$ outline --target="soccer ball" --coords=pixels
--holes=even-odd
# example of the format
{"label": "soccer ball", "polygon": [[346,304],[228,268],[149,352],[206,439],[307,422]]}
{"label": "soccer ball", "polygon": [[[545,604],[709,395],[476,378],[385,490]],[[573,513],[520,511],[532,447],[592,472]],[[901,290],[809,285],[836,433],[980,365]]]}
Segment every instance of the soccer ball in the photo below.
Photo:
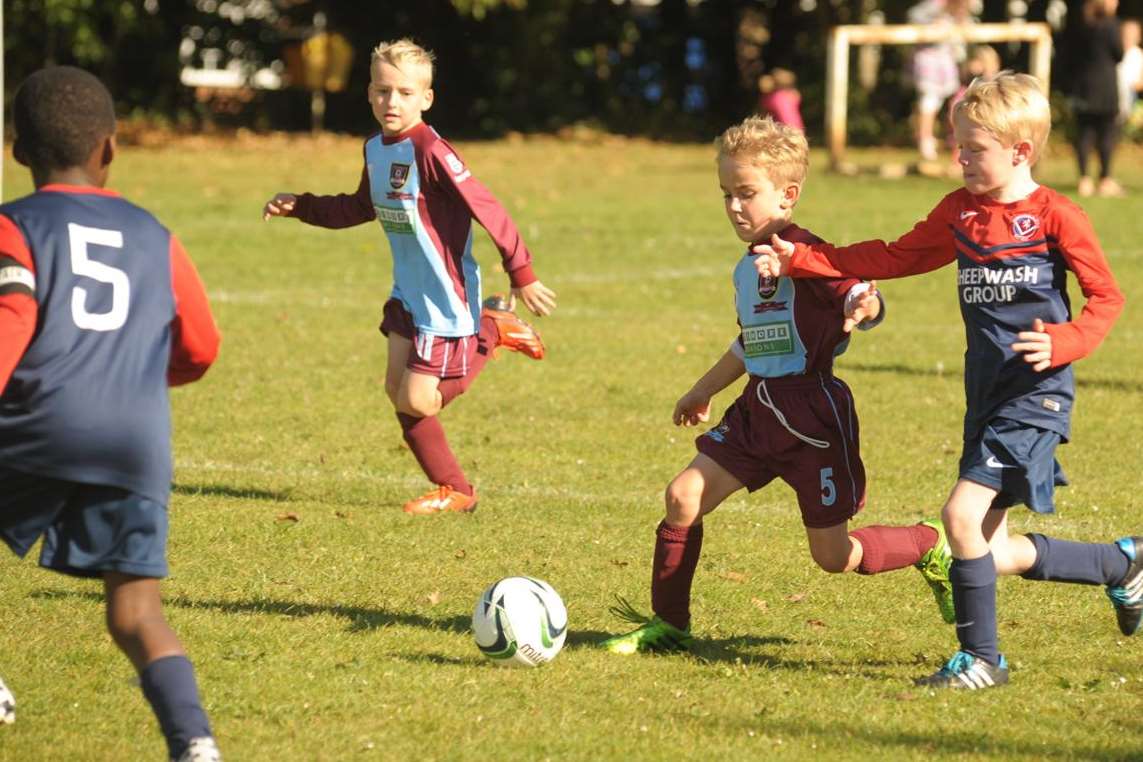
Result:
{"label": "soccer ball", "polygon": [[567,631],[567,611],[560,597],[550,585],[543,581],[529,577],[509,577],[497,581],[485,590],[477,601],[472,621],[475,642],[481,652],[495,663],[502,666],[533,667],[552,660],[563,647]]}

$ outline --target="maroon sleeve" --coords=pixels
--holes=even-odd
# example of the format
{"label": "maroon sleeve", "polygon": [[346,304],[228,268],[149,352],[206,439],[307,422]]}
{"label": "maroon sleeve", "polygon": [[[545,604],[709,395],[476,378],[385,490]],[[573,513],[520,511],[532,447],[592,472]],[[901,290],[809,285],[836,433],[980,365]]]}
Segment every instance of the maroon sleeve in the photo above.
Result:
{"label": "maroon sleeve", "polygon": [[289,215],[309,224],[325,228],[337,229],[355,226],[375,219],[376,214],[372,202],[368,172],[364,163],[356,192],[351,194],[319,195],[308,193],[297,194],[294,209]]}
{"label": "maroon sleeve", "polygon": [[34,261],[21,232],[9,218],[0,215],[0,393],[6,387],[12,373],[22,358],[34,334],[38,315],[38,306],[34,296]]}
{"label": "maroon sleeve", "polygon": [[514,288],[523,287],[537,280],[531,265],[532,258],[516,226],[504,208],[488,189],[474,177],[450,145],[443,139],[432,144],[429,157],[435,180],[440,187],[456,195],[467,207],[475,220],[487,231],[501,255],[504,268]]}
{"label": "maroon sleeve", "polygon": [[202,377],[217,357],[220,343],[220,335],[211,313],[205,289],[192,262],[177,238],[172,233],[170,241],[170,252],[172,283],[176,306],[176,313],[171,325],[172,338],[168,372],[168,384],[174,386],[193,382]]}

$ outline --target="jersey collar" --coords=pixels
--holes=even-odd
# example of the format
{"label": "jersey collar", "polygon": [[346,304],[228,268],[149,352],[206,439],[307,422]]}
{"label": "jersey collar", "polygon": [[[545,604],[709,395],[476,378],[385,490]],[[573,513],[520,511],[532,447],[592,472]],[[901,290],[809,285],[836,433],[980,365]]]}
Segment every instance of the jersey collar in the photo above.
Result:
{"label": "jersey collar", "polygon": [[36,191],[43,192],[54,192],[84,194],[112,197],[120,197],[119,193],[113,190],[106,188],[101,188],[94,186],[80,186],[76,185],[51,183],[40,187]]}

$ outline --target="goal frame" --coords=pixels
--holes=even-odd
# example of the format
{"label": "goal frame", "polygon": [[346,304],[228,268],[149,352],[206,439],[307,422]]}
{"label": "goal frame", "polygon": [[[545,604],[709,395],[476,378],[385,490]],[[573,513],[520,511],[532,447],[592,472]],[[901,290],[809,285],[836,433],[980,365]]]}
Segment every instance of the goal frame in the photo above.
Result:
{"label": "goal frame", "polygon": [[847,104],[851,46],[876,45],[913,45],[954,41],[968,43],[1024,42],[1030,45],[1029,72],[1040,80],[1047,92],[1049,84],[1052,45],[1051,28],[1047,23],[992,23],[959,25],[951,27],[906,24],[894,25],[840,25],[831,29],[827,55],[825,129],[831,169],[837,171],[843,166],[846,142]]}

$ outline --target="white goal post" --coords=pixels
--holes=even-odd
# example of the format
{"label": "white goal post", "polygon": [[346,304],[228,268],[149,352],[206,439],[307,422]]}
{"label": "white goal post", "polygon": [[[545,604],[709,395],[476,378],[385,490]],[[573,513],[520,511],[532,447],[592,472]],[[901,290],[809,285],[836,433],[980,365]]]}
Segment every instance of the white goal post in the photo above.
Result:
{"label": "white goal post", "polygon": [[968,43],[1025,42],[1030,44],[1029,72],[1035,76],[1048,88],[1052,42],[1050,26],[1045,23],[987,23],[952,26],[900,25],[840,25],[831,30],[826,63],[827,70],[825,127],[831,167],[835,170],[842,168],[846,142],[847,95],[849,76],[849,50],[851,45],[913,45],[952,41]]}

